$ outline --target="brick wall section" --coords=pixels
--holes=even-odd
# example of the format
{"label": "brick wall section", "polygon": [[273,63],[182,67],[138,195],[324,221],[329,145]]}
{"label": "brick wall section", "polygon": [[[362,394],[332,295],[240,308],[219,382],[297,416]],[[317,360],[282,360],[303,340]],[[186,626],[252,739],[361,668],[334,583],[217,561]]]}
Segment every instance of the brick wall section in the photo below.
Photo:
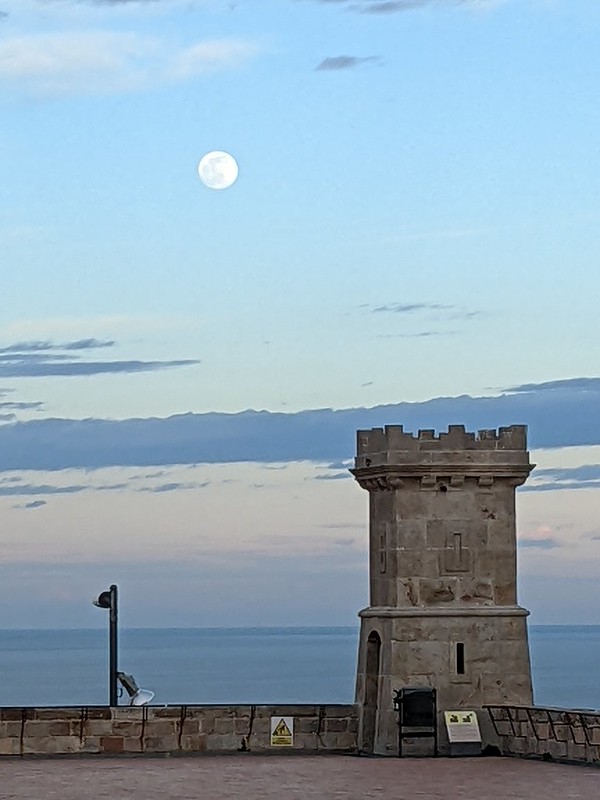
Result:
{"label": "brick wall section", "polygon": [[[128,707],[0,708],[0,756],[31,755],[234,752],[239,751],[270,752],[357,752],[357,713],[354,705],[284,705],[280,706],[202,706]],[[294,746],[270,746],[271,717],[294,717]]]}
{"label": "brick wall section", "polygon": [[521,706],[488,706],[487,710],[499,744],[502,754],[507,755],[600,765],[600,712]]}

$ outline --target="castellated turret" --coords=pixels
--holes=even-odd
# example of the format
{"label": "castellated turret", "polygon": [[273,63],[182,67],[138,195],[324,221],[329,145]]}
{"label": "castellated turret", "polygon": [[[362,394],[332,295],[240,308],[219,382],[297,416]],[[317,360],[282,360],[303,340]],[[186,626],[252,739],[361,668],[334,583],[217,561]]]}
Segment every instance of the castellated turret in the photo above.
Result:
{"label": "castellated turret", "polygon": [[390,755],[397,750],[397,722],[392,703],[394,690],[411,687],[436,687],[439,709],[478,708],[486,704],[532,704],[532,693],[526,619],[528,612],[517,605],[515,488],[524,483],[532,468],[526,446],[526,427],[519,425],[470,433],[457,424],[438,436],[431,430],[420,430],[416,436],[395,425],[358,432],[354,477],[370,494],[370,606],[360,612],[361,627],[356,696],[360,717],[359,745],[363,751]]}

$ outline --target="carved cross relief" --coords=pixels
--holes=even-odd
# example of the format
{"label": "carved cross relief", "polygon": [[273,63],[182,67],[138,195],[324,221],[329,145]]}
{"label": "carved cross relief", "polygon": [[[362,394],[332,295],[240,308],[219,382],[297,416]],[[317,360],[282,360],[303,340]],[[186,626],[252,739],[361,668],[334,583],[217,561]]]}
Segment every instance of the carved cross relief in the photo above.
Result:
{"label": "carved cross relief", "polygon": [[457,573],[468,572],[470,569],[470,554],[469,549],[465,545],[463,532],[449,532],[446,537],[446,545],[443,558],[444,573]]}

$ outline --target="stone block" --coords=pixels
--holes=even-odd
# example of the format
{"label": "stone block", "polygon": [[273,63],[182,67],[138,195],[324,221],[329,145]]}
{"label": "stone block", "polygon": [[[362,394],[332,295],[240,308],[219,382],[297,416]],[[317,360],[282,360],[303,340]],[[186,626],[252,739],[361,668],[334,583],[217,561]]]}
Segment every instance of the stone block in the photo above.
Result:
{"label": "stone block", "polygon": [[52,736],[52,729],[59,725],[58,731],[68,735],[69,732],[68,723],[58,723],[54,721],[43,721],[34,719],[27,722],[24,727],[24,734],[29,739],[45,739]]}
{"label": "stone block", "polygon": [[0,756],[7,755],[11,756],[20,754],[20,738],[12,737],[0,737]]}
{"label": "stone block", "polygon": [[424,548],[427,536],[427,532],[426,521],[421,519],[405,519],[396,512],[395,521],[395,534],[394,538],[398,551],[409,550],[421,550]]}
{"label": "stone block", "polygon": [[494,588],[491,579],[471,578],[459,578],[459,600],[461,604],[472,606],[494,605]]}
{"label": "stone block", "polygon": [[396,581],[395,598],[396,596],[396,604],[401,607],[416,607],[420,605],[419,586],[419,582],[417,579],[409,578],[401,578]]}
{"label": "stone block", "polygon": [[124,753],[124,738],[115,736],[106,736],[100,738],[100,748],[103,753],[110,754]]}
{"label": "stone block", "polygon": [[215,720],[214,731],[217,734],[222,734],[235,733],[235,718],[229,715],[224,717],[222,715]]}
{"label": "stone block", "polygon": [[179,751],[179,736],[172,734],[170,735],[164,735],[160,736],[150,735],[144,738],[144,752],[164,753],[175,752]]}
{"label": "stone block", "polygon": [[318,731],[319,721],[316,717],[305,717],[303,718],[298,718],[295,722],[294,733],[298,732],[298,734],[314,734]]}
{"label": "stone block", "polygon": [[177,729],[183,734],[187,734],[191,735],[198,734],[200,730],[200,720],[196,719],[187,719],[187,718],[183,721],[183,725],[179,724]]}
{"label": "stone block", "polygon": [[249,733],[250,725],[250,717],[235,717],[233,721],[234,723],[234,733],[241,735],[246,735]]}
{"label": "stone block", "polygon": [[5,738],[15,737],[19,738],[21,733],[21,729],[22,723],[15,721],[7,721],[3,722],[0,722],[0,741]]}
{"label": "stone block", "polygon": [[567,759],[580,762],[585,762],[587,754],[585,744],[578,743],[571,741],[567,743]]}
{"label": "stone block", "polygon": [[357,739],[355,735],[346,731],[345,733],[339,733],[335,735],[334,744],[334,748],[337,749],[355,751],[357,748]]}
{"label": "stone block", "polygon": [[112,719],[112,712],[110,707],[88,707],[84,709],[86,718],[89,720],[108,720]]}
{"label": "stone block", "polygon": [[31,738],[25,736],[22,741],[20,754],[25,755],[52,755],[56,754],[56,745],[53,739],[45,738]]}
{"label": "stone block", "polygon": [[113,723],[112,734],[118,736],[123,736],[127,738],[137,737],[138,739],[145,732],[146,728],[141,722],[130,722],[132,723],[120,722]]}
{"label": "stone block", "polygon": [[131,736],[125,735],[123,741],[124,753],[139,753],[144,752],[145,749],[143,740],[138,736]]}
{"label": "stone block", "polygon": [[207,749],[207,736],[204,734],[195,733],[197,734],[186,735],[182,736],[180,742],[182,752],[205,752]]}
{"label": "stone block", "polygon": [[142,707],[124,706],[126,707],[119,707],[112,709],[112,719],[116,722],[121,722],[130,723],[143,720],[144,711]]}
{"label": "stone block", "polygon": [[279,716],[286,717],[311,717],[319,714],[319,709],[323,708],[326,716],[331,707],[327,705],[318,706],[310,705],[282,705],[280,706],[269,706],[269,717],[275,717]]}
{"label": "stone block", "polygon": [[179,733],[179,721],[175,719],[168,719],[156,720],[147,721],[145,728],[146,735],[155,737],[166,736]]}
{"label": "stone block", "polygon": [[81,744],[81,748],[80,752],[87,754],[98,754],[102,752],[101,737],[90,736],[85,738]]}
{"label": "stone block", "polygon": [[82,743],[80,741],[79,737],[61,735],[59,736],[55,736],[51,739],[54,745],[54,751],[58,754],[73,754],[81,752]]}
{"label": "stone block", "polygon": [[165,707],[156,707],[148,708],[148,719],[155,718],[159,719],[168,718],[174,718],[179,719],[182,715],[182,706],[167,706]]}
{"label": "stone block", "polygon": [[206,711],[203,715],[198,718],[200,729],[200,731],[209,734],[214,733],[217,716],[216,712],[211,709]]}
{"label": "stone block", "polygon": [[[241,745],[241,737],[233,733],[221,734],[216,734],[216,733],[209,737],[208,738],[208,751],[237,751]],[[257,744],[255,741],[253,746]]]}
{"label": "stone block", "polygon": [[70,725],[68,721],[55,721],[48,724],[48,732],[50,736],[56,736],[67,737],[71,734]]}
{"label": "stone block", "polygon": [[600,746],[596,745],[589,745],[587,748],[587,762],[595,764],[600,764]]}
{"label": "stone block", "polygon": [[445,605],[453,603],[458,599],[458,584],[455,578],[448,577],[441,579],[421,579],[419,582],[419,592],[420,600],[423,605]]}
{"label": "stone block", "polygon": [[81,709],[77,708],[36,708],[32,710],[32,718],[38,720],[57,720],[62,721],[81,718]]}
{"label": "stone block", "polygon": [[333,718],[329,719],[324,719],[324,731],[328,733],[331,732],[347,732],[347,720],[343,718]]}
{"label": "stone block", "polygon": [[21,721],[24,719],[32,719],[34,714],[34,709],[28,708],[2,708],[1,712],[0,721]]}
{"label": "stone block", "polygon": [[[109,719],[88,719],[84,721],[83,728],[84,737],[93,736],[99,737],[102,736],[107,736],[111,734],[113,729],[113,722]],[[77,723],[77,729],[72,728],[71,733],[74,734],[78,733],[81,726],[80,723]]]}
{"label": "stone block", "polygon": [[546,744],[546,751],[552,758],[557,759],[565,759],[567,756],[567,746],[566,742],[564,742],[553,740],[549,740]]}
{"label": "stone block", "polygon": [[255,736],[262,737],[266,737],[270,736],[270,717],[266,717],[262,718],[255,718],[253,725],[252,732],[253,737]]}

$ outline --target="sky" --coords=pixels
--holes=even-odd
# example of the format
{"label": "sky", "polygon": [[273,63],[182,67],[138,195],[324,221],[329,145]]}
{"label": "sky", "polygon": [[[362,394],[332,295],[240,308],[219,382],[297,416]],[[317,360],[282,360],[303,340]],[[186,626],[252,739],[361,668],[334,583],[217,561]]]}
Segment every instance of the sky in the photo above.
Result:
{"label": "sky", "polygon": [[[520,598],[535,623],[600,623],[600,346],[598,304],[600,294],[599,3],[588,0],[0,0],[0,515],[0,628],[96,627],[106,624],[89,600],[114,581],[120,585],[122,623],[131,626],[351,625],[367,602],[367,496],[349,476],[357,428],[402,423],[409,431],[464,423],[468,429],[527,423],[535,473],[518,495]],[[239,178],[229,190],[213,191],[198,180],[197,162],[211,150],[226,150],[238,160]]]}

